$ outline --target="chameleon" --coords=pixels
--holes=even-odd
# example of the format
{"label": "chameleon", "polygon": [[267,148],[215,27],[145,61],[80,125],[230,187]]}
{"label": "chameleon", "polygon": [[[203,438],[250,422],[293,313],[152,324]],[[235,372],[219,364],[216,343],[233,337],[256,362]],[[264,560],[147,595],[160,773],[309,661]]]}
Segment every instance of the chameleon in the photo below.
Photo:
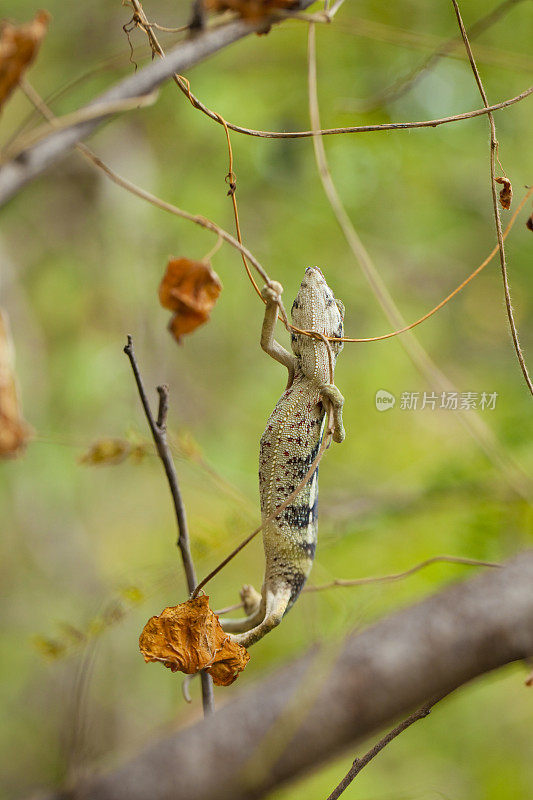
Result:
{"label": "chameleon", "polygon": [[[283,287],[273,280],[261,290],[266,305],[261,335],[261,348],[289,371],[287,387],[273,410],[260,441],[259,482],[262,521],[267,520],[263,528],[263,543],[265,555],[265,573],[261,594],[247,584],[240,593],[247,617],[221,621],[222,626],[232,639],[245,647],[252,645],[280,623],[284,615],[296,601],[311,570],[317,543],[318,479],[318,466],[295,498],[275,519],[268,521],[277,508],[294,492],[309,470],[319,451],[326,427],[327,410],[331,409],[333,424],[333,440],[340,443],[345,437],[342,416],[344,398],[333,382],[333,372],[337,356],[343,347],[343,342],[331,342],[329,348],[324,340],[293,332],[291,336],[291,354],[274,339],[274,331]],[[328,337],[343,338],[344,305],[334,296],[319,267],[308,267],[291,310],[293,326],[302,330],[313,331]]]}

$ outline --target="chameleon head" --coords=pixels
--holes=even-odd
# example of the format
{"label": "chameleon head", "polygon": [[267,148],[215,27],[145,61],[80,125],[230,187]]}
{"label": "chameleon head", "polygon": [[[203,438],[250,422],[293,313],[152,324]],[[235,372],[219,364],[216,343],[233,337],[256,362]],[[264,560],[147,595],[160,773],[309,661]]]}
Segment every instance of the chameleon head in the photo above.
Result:
{"label": "chameleon head", "polygon": [[[344,333],[343,325],[344,313],[344,306],[341,301],[335,298],[322,273],[318,267],[308,267],[305,271],[305,275],[291,310],[291,317],[294,325],[303,330],[314,330],[327,336],[342,337]],[[298,355],[300,336],[292,336],[292,350]],[[333,352],[336,356],[343,348],[343,342],[335,343],[331,343]]]}

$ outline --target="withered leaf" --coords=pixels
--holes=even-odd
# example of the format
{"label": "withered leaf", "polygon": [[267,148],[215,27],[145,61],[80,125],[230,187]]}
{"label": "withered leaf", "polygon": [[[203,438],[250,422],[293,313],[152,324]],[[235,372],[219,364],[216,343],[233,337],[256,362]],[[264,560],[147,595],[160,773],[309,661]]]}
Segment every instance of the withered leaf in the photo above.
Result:
{"label": "withered leaf", "polygon": [[182,336],[193,331],[209,319],[209,315],[221,291],[222,287],[220,280],[207,261],[194,261],[186,258],[170,259],[159,288],[159,298],[162,306],[174,312],[168,328],[179,343]]}
{"label": "withered leaf", "polygon": [[129,453],[130,445],[126,440],[114,438],[101,438],[92,444],[87,452],[80,457],[79,463],[89,465],[116,464],[120,463],[125,460]]}
{"label": "withered leaf", "polygon": [[90,447],[79,459],[79,463],[90,466],[111,465],[119,464],[128,459],[138,464],[148,452],[148,445],[142,442],[137,442],[133,443],[125,439],[109,437],[104,437],[95,441]]}
{"label": "withered leaf", "polygon": [[249,660],[249,654],[245,648],[231,640],[227,633],[223,631],[217,617],[209,607],[209,597],[202,596],[166,609],[158,616],[152,617],[145,626],[139,639],[139,646],[146,662],[159,661],[174,672],[181,671],[187,674],[194,674],[203,669],[211,675],[216,685],[228,686],[236,679]]}
{"label": "withered leaf", "polygon": [[15,457],[22,452],[31,434],[31,429],[23,419],[18,396],[14,367],[14,361],[13,346],[8,327],[7,318],[0,309],[0,457]]}
{"label": "withered leaf", "polygon": [[0,107],[4,104],[35,57],[46,33],[50,16],[48,11],[37,11],[35,18],[30,22],[17,26],[5,21],[0,28]]}
{"label": "withered leaf", "polygon": [[234,11],[244,18],[252,21],[256,21],[271,14],[277,10],[286,10],[297,9],[299,4],[297,0],[204,0],[205,4],[205,8],[214,12]]}
{"label": "withered leaf", "polygon": [[531,215],[526,222],[526,226],[529,230],[533,231],[533,214],[531,214]]}
{"label": "withered leaf", "polygon": [[509,179],[505,177],[496,177],[495,182],[502,185],[502,188],[499,194],[501,204],[504,209],[509,210],[511,205],[512,197],[512,187],[511,183]]}

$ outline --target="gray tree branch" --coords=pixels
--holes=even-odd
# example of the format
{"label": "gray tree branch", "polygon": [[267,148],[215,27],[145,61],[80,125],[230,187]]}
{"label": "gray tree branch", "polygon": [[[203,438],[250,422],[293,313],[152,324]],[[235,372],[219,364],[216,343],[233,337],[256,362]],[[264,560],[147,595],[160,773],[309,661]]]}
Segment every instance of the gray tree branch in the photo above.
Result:
{"label": "gray tree branch", "polygon": [[[129,762],[106,773],[86,778],[75,789],[76,800],[186,800],[248,800],[264,796],[269,790],[312,769],[406,713],[440,695],[446,694],[484,673],[533,654],[533,551],[527,551],[504,565],[467,582],[456,585],[392,615],[359,634],[353,634],[339,647],[326,644],[283,668],[253,688],[239,693],[212,717],[152,743]],[[56,800],[63,795],[55,794],[48,800]]]}

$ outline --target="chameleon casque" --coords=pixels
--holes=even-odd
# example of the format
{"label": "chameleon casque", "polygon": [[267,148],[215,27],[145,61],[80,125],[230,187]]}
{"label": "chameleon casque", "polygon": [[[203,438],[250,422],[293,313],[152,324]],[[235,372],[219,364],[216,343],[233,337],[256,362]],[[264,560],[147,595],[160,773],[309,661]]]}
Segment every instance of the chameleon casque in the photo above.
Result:
{"label": "chameleon casque", "polygon": [[[326,342],[301,334],[291,333],[292,355],[273,338],[282,288],[278,282],[272,282],[263,288],[262,296],[266,303],[261,339],[261,348],[289,370],[287,389],[275,406],[260,441],[259,482],[262,520],[267,519],[295,490],[305,477],[318,453],[326,425],[326,410],[331,407],[334,441],[342,442],[345,436],[342,420],[343,397],[333,382],[333,370],[337,356],[343,346],[343,342],[330,342],[331,362]],[[273,520],[266,523],[263,529],[263,542],[265,554],[265,574],[261,595],[252,586],[244,586],[241,594],[247,616],[243,619],[221,620],[222,627],[240,644],[247,647],[256,642],[277,625],[296,600],[311,570],[317,542],[318,466],[306,484],[291,503]],[[344,306],[333,294],[318,267],[308,267],[291,310],[292,324],[299,329],[313,331],[326,336],[341,338],[343,333]]]}

